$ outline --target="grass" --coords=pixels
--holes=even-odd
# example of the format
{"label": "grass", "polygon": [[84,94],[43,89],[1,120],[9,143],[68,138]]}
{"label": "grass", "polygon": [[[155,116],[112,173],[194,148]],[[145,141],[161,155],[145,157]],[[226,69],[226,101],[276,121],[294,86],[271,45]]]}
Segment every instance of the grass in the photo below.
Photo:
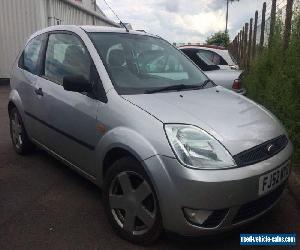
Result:
{"label": "grass", "polygon": [[293,18],[292,32],[290,42],[288,49],[283,49],[282,38],[282,30],[283,24],[279,21],[277,22],[273,39],[269,48],[265,48],[255,59],[252,63],[249,71],[246,75],[244,81],[247,92],[249,97],[267,108],[276,115],[285,127],[294,145],[295,150],[292,161],[295,165],[300,166],[300,16],[299,12]]}

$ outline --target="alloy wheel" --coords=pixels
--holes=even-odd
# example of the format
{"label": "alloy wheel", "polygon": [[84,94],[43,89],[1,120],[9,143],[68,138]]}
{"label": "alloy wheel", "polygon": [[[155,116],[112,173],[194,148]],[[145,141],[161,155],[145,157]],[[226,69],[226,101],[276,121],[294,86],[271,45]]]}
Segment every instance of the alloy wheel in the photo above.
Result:
{"label": "alloy wheel", "polygon": [[112,181],[109,190],[109,202],[112,214],[114,219],[122,229],[134,235],[139,235],[147,233],[152,227],[155,222],[156,211],[157,211],[155,198],[151,188],[149,184],[142,176],[135,172],[131,171],[125,171],[119,173]]}
{"label": "alloy wheel", "polygon": [[19,149],[20,149],[23,143],[22,136],[22,126],[19,118],[17,112],[13,112],[11,115],[11,131],[13,143],[14,143],[16,148]]}

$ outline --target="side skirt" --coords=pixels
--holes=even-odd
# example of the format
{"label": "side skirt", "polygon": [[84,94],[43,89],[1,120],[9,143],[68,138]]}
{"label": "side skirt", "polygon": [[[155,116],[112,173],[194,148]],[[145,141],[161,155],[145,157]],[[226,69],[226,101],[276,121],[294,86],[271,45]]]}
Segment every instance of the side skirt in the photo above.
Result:
{"label": "side skirt", "polygon": [[51,155],[69,167],[73,170],[80,174],[82,176],[86,178],[95,184],[97,184],[95,176],[89,174],[81,169],[77,166],[72,163],[52,150],[48,148],[48,147],[43,144],[39,142],[35,139],[31,138],[32,142],[36,144],[39,147],[44,150]]}

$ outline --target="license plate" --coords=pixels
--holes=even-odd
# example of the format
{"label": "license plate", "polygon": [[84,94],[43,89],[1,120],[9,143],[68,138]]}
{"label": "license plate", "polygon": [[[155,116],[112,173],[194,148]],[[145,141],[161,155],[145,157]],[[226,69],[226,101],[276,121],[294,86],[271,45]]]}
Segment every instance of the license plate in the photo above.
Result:
{"label": "license plate", "polygon": [[289,170],[288,163],[287,163],[282,166],[264,175],[260,176],[259,181],[259,195],[262,195],[274,189],[285,181],[289,175]]}

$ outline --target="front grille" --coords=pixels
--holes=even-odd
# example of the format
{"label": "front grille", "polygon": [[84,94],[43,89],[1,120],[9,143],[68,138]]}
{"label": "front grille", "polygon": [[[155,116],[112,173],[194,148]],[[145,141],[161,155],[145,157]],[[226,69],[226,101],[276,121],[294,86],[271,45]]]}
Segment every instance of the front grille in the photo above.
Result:
{"label": "front grille", "polygon": [[275,155],[285,148],[285,147],[288,143],[288,139],[285,135],[281,135],[281,136],[265,142],[259,145],[244,151],[234,156],[233,157],[238,167],[239,166],[240,167],[254,164],[261,161],[265,160]]}
{"label": "front grille", "polygon": [[201,223],[201,227],[212,228],[213,228],[219,225],[225,217],[228,211],[228,209],[224,209],[220,210],[216,210],[212,212],[212,213],[206,220],[202,225]]}
{"label": "front grille", "polygon": [[270,193],[259,199],[245,204],[241,206],[237,213],[232,222],[232,224],[235,224],[251,218],[261,213],[272,206],[279,198],[283,191],[285,186],[285,184],[283,184]]}

